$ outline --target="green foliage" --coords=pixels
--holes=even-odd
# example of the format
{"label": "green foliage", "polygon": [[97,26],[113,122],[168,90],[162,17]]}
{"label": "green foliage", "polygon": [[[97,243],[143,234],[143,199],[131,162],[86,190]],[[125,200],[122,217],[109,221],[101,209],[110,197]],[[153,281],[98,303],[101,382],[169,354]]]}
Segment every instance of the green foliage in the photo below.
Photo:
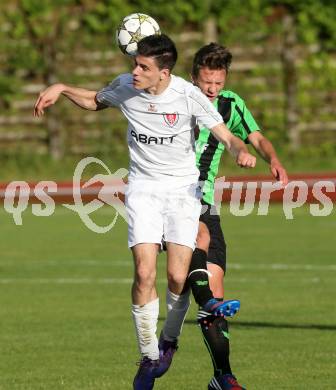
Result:
{"label": "green foliage", "polygon": [[[187,29],[188,25],[201,27],[205,19],[212,15],[216,17],[222,39],[228,44],[239,41],[257,41],[276,28],[284,12],[291,12],[295,17],[302,42],[313,43],[319,42],[323,47],[330,49],[335,47],[336,37],[336,7],[334,1],[322,0],[290,0],[278,1],[252,0],[200,1],[196,0],[184,1],[173,1],[157,0],[154,7],[153,0],[100,0],[96,1],[86,0],[60,0],[56,2],[49,0],[17,0],[10,3],[2,3],[0,7],[1,21],[8,27],[0,29],[0,39],[7,43],[6,52],[9,58],[9,66],[16,70],[19,66],[35,74],[42,72],[49,66],[47,56],[52,52],[70,53],[74,46],[86,42],[94,43],[97,39],[114,37],[115,29],[122,17],[132,12],[146,12],[158,19],[164,30],[168,32],[178,29],[183,30]],[[280,7],[286,10],[281,13],[275,11]]]}
{"label": "green foliage", "polygon": [[252,41],[258,40],[266,34],[267,30],[267,25],[265,21],[265,17],[267,13],[267,7],[263,6],[261,1],[257,0],[227,0],[224,7],[221,2],[215,3],[213,7],[214,14],[218,16],[218,24],[220,31],[222,40],[228,45],[230,45],[236,42],[244,42],[244,45]]}
{"label": "green foliage", "polygon": [[191,0],[187,2],[183,1],[172,1],[168,2],[164,0],[155,0],[155,7],[152,0],[135,0],[131,1],[115,0],[102,0],[97,2],[87,10],[90,10],[84,17],[84,21],[93,33],[114,33],[116,27],[122,18],[128,14],[138,12],[149,14],[160,21],[160,24],[163,30],[172,30],[172,26],[179,28],[184,28],[189,23],[196,23],[201,24],[203,20],[209,12],[210,6],[206,1],[202,2],[195,0]]}
{"label": "green foliage", "polygon": [[140,0],[138,1],[132,1],[133,4],[154,16],[163,21],[163,25],[166,27],[173,26],[182,28],[189,23],[200,23],[202,21],[209,11],[208,1],[203,1],[191,0],[187,2],[185,1],[178,1],[168,2],[164,0],[157,0],[155,3],[156,7],[154,9],[152,0]]}
{"label": "green foliage", "polygon": [[103,0],[92,2],[83,0],[83,2],[86,7],[86,11],[83,17],[84,27],[87,27],[89,32],[93,34],[111,34],[114,36],[116,28],[122,18],[132,12],[132,7],[129,2],[122,0]]}
{"label": "green foliage", "polygon": [[6,76],[0,75],[0,108],[9,108],[12,98],[16,92],[17,84],[15,78],[11,77],[8,75]]}
{"label": "green foliage", "polygon": [[[81,50],[107,52],[116,47],[114,42],[115,30],[122,17],[132,12],[145,12],[157,19],[163,31],[168,34],[189,31],[202,31],[205,20],[211,16],[215,18],[219,32],[220,41],[230,47],[239,45],[240,48],[262,46],[274,41],[278,43],[283,39],[282,24],[283,16],[288,12],[294,16],[298,33],[298,44],[302,47],[309,43],[310,49],[303,51],[302,60],[297,65],[297,70],[304,76],[299,78],[298,104],[306,106],[301,114],[303,119],[309,121],[312,116],[314,101],[314,90],[325,91],[327,96],[320,104],[328,105],[327,98],[332,95],[336,87],[336,74],[331,53],[336,48],[336,6],[333,0],[231,0],[207,1],[191,0],[187,1],[177,0],[167,1],[161,0],[96,0],[15,0],[0,3],[0,49],[1,53],[0,66],[0,108],[8,108],[13,100],[17,98],[21,86],[31,81],[49,83],[56,79],[75,84],[80,78],[80,84],[84,86],[92,82],[103,83],[114,76],[106,73],[99,75],[73,72],[62,65],[71,63],[73,53]],[[284,113],[280,113],[282,102],[276,102],[278,111],[274,111],[271,101],[265,101],[263,93],[284,91],[280,76],[282,69],[262,64],[262,58],[255,59],[252,55],[248,60],[258,62],[263,65],[242,73],[244,77],[237,73],[232,88],[243,95],[267,134],[274,142],[285,142]],[[181,54],[186,48],[186,54],[180,57],[177,72],[184,72],[186,77],[190,67],[191,55],[187,53],[193,48],[181,46]],[[266,81],[255,86],[249,84],[249,78],[262,78]],[[81,66],[90,68],[96,64],[88,58]],[[111,152],[110,145],[104,141],[104,154]],[[97,66],[109,66],[110,59],[106,59]],[[325,120],[330,119],[332,114],[328,111],[322,115]],[[116,131],[113,135],[123,137],[123,133]],[[117,58],[112,64],[123,62]],[[124,154],[125,147],[118,146]],[[277,83],[271,83],[276,77]],[[274,55],[280,58],[277,51]],[[117,154],[121,151],[112,151]]]}
{"label": "green foliage", "polygon": [[0,10],[3,14],[3,18],[6,22],[8,28],[0,30],[0,39],[6,41],[6,54],[8,61],[8,67],[14,72],[23,68],[28,76],[35,75],[45,78],[48,73],[55,72],[57,68],[57,54],[67,54],[71,53],[75,46],[80,44],[81,40],[79,38],[86,32],[84,27],[83,18],[85,14],[84,4],[80,1],[76,0],[60,0],[56,2],[49,0],[37,1],[39,0],[18,0],[13,3],[1,4]]}
{"label": "green foliage", "polygon": [[324,48],[330,50],[334,50],[336,42],[336,27],[335,23],[336,15],[336,6],[334,0],[282,0],[280,1],[276,0],[270,1],[264,0],[263,3],[270,4],[274,7],[282,7],[295,16],[301,40],[306,43],[319,43]]}

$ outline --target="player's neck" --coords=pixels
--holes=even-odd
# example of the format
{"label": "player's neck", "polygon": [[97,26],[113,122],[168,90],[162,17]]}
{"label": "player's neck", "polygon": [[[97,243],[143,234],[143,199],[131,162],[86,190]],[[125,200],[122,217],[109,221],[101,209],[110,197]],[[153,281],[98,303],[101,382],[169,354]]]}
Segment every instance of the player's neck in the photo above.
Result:
{"label": "player's neck", "polygon": [[163,93],[168,87],[170,83],[171,79],[171,76],[169,76],[169,77],[159,81],[156,85],[147,89],[145,89],[146,92],[152,95],[159,95]]}

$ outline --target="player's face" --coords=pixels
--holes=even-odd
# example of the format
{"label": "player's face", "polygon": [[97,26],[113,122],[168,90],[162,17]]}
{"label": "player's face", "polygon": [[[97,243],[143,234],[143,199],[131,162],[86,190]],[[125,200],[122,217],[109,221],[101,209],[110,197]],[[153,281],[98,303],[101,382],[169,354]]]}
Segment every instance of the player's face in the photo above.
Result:
{"label": "player's face", "polygon": [[193,79],[194,84],[198,86],[207,97],[212,101],[216,99],[219,93],[224,87],[226,79],[226,73],[225,69],[212,70],[207,67],[202,67],[199,71],[198,77]]}
{"label": "player's face", "polygon": [[134,68],[132,72],[133,78],[133,84],[134,88],[139,89],[150,90],[158,86],[162,77],[161,72],[156,63],[154,58],[150,57],[146,57],[139,55],[135,57],[134,64]]}

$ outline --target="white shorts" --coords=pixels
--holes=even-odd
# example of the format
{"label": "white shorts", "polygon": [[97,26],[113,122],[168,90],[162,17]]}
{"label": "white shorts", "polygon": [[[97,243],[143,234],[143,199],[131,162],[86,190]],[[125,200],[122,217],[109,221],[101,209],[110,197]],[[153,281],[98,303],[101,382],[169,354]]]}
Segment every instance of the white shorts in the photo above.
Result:
{"label": "white shorts", "polygon": [[163,186],[161,182],[145,181],[138,181],[128,184],[125,195],[125,203],[128,216],[128,246],[132,247],[137,244],[142,243],[154,243],[161,244],[162,240],[168,242],[174,243],[187,246],[193,249],[195,248],[201,205],[200,200],[201,196],[201,192],[198,185],[194,184],[182,187],[172,188],[172,186]]}

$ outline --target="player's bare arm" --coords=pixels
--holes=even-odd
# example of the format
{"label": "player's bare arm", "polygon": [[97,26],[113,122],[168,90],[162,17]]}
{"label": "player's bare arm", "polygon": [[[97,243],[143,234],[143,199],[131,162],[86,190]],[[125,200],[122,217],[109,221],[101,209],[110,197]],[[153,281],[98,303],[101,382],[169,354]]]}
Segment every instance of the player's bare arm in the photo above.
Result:
{"label": "player's bare arm", "polygon": [[74,103],[82,108],[89,110],[99,110],[106,107],[96,101],[96,97],[97,91],[93,91],[81,88],[76,87],[72,87],[61,83],[57,83],[50,86],[40,93],[38,98],[34,106],[34,116],[40,117],[44,114],[44,109],[56,103],[61,94],[66,97]]}
{"label": "player's bare arm", "polygon": [[282,182],[285,187],[288,183],[288,176],[286,171],[279,160],[277,155],[271,142],[262,134],[258,130],[248,135],[249,141],[254,148],[261,157],[268,163],[269,163],[271,172],[275,179]]}
{"label": "player's bare arm", "polygon": [[212,134],[222,143],[226,146],[227,149],[230,153],[236,160],[237,165],[247,168],[251,168],[255,167],[256,163],[256,158],[248,152],[246,145],[237,137],[233,135],[223,123],[218,125],[217,125],[211,129]]}

